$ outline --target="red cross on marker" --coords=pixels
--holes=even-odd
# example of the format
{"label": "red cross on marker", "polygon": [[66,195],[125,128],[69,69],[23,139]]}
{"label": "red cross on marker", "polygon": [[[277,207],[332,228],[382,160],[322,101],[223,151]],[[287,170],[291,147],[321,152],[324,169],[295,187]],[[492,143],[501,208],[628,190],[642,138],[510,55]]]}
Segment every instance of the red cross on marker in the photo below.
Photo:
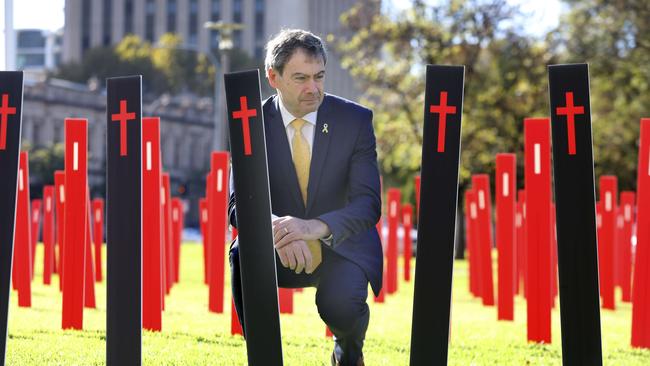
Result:
{"label": "red cross on marker", "polygon": [[112,121],[120,121],[120,156],[127,156],[127,132],[126,128],[127,126],[126,122],[130,120],[135,120],[136,116],[135,112],[127,113],[127,100],[120,100],[120,112],[112,115]]}
{"label": "red cross on marker", "polygon": [[257,116],[257,113],[255,109],[248,109],[247,100],[247,96],[241,96],[240,99],[240,105],[241,109],[238,111],[233,111],[233,119],[242,119],[242,125],[244,141],[244,155],[252,155],[252,151],[250,137],[249,118]]}
{"label": "red cross on marker", "polygon": [[0,107],[0,150],[5,150],[6,146],[6,136],[7,124],[8,116],[16,114],[16,107],[9,107],[9,94],[2,94],[2,101]]}
{"label": "red cross on marker", "polygon": [[438,143],[437,152],[445,152],[445,138],[446,122],[447,114],[456,114],[456,107],[447,105],[447,91],[440,91],[440,105],[430,105],[430,113],[438,113]]}
{"label": "red cross on marker", "polygon": [[584,106],[574,106],[573,92],[565,92],[566,103],[566,107],[556,107],[556,115],[567,115],[568,140],[568,151],[569,155],[576,155],[575,126],[575,115],[584,114]]}

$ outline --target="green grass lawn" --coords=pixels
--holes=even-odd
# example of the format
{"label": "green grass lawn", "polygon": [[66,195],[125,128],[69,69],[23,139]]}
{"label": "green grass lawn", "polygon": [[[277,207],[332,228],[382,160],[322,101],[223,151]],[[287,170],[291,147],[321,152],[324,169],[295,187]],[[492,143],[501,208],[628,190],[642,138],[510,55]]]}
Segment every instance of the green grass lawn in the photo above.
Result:
{"label": "green grass lawn", "polygon": [[[208,289],[202,282],[202,250],[200,245],[187,244],[182,246],[180,283],[174,287],[167,298],[162,333],[145,332],[143,338],[143,360],[145,365],[242,365],[247,362],[243,337],[230,335],[230,298],[228,286],[224,314],[209,313],[207,309]],[[98,308],[84,311],[84,331],[61,331],[61,298],[58,288],[58,278],[54,277],[52,286],[42,286],[42,246],[38,245],[36,275],[32,284],[32,308],[18,308],[16,292],[12,292],[6,357],[8,365],[103,365],[105,358],[105,316],[106,290],[105,283],[97,284],[96,289]],[[496,321],[496,307],[485,307],[468,293],[467,262],[455,262],[451,338],[449,357],[449,365],[560,365],[561,361],[559,306],[553,311],[553,342],[549,345],[527,344],[526,339],[526,305],[524,299],[516,298],[515,322]],[[384,304],[375,304],[370,299],[371,317],[364,352],[367,365],[408,365],[409,354],[413,287],[411,283],[400,282],[399,293],[388,298]],[[328,365],[334,341],[325,337],[325,326],[318,316],[314,302],[315,289],[307,289],[295,295],[294,314],[281,316],[285,365]],[[604,361],[606,365],[650,365],[650,352],[630,348],[631,305],[618,302],[618,311],[602,311],[602,319]]]}

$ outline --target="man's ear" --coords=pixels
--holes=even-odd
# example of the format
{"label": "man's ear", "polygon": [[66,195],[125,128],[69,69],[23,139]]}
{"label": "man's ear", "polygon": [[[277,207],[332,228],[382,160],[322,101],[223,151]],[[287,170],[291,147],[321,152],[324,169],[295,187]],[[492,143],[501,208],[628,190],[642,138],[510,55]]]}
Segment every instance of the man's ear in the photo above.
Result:
{"label": "man's ear", "polygon": [[276,70],[272,68],[268,68],[267,71],[267,77],[269,81],[270,86],[275,89],[277,89],[278,83],[278,78],[280,77]]}

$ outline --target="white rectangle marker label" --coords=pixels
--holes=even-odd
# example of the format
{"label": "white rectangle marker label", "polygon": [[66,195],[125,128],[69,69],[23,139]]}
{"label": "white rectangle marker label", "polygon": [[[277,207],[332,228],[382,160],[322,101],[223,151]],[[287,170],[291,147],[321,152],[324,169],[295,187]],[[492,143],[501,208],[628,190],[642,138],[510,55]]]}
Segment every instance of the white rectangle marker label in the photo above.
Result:
{"label": "white rectangle marker label", "polygon": [[60,185],[59,188],[59,196],[61,203],[64,203],[65,201],[65,196],[64,185]]}
{"label": "white rectangle marker label", "polygon": [[534,144],[534,173],[538,175],[541,174],[541,146],[539,143],[535,143],[537,144]]}
{"label": "white rectangle marker label", "polygon": [[394,201],[392,202],[391,203],[390,212],[390,216],[392,217],[396,217],[396,202]]}
{"label": "white rectangle marker label", "polygon": [[23,180],[23,170],[21,169],[19,169],[19,190],[22,191],[23,191],[24,187]]}
{"label": "white rectangle marker label", "polygon": [[146,143],[146,167],[147,171],[151,171],[152,169],[151,143],[152,142],[148,141]]}
{"label": "white rectangle marker label", "polygon": [[73,169],[74,171],[78,171],[78,159],[79,161],[78,152],[78,142],[74,142],[73,145]]}
{"label": "white rectangle marker label", "polygon": [[505,172],[507,173],[503,173],[502,184],[502,193],[504,197],[508,197],[509,195],[509,173]]}
{"label": "white rectangle marker label", "polygon": [[217,191],[220,192],[222,191],[223,187],[223,170],[221,169],[220,168],[217,172]]}
{"label": "white rectangle marker label", "polygon": [[628,203],[628,205],[625,205],[625,221],[631,221],[631,207]]}
{"label": "white rectangle marker label", "polygon": [[605,210],[609,212],[610,211],[612,210],[612,195],[609,191],[605,193]]}
{"label": "white rectangle marker label", "polygon": [[476,219],[477,215],[477,212],[476,205],[473,201],[470,205],[470,216],[472,219]]}
{"label": "white rectangle marker label", "polygon": [[479,208],[479,209],[483,210],[485,207],[485,201],[484,192],[483,190],[479,190],[478,194]]}

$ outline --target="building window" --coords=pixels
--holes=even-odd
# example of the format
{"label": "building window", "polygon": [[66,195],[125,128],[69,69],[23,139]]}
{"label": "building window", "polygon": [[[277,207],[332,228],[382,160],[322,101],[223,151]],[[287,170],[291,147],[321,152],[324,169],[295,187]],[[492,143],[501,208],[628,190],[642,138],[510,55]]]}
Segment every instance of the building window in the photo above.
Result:
{"label": "building window", "polygon": [[256,41],[263,41],[264,35],[264,0],[256,0],[255,5],[255,35]]}
{"label": "building window", "polygon": [[[221,0],[211,0],[211,15],[210,19],[214,22],[221,20]],[[218,31],[212,30],[210,33],[210,48],[214,50],[218,50],[219,44]]]}
{"label": "building window", "polygon": [[29,53],[27,54],[18,54],[16,58],[17,58],[16,66],[20,69],[31,68],[40,68],[45,66],[45,55],[42,53]]}
{"label": "building window", "polygon": [[177,31],[176,24],[177,4],[176,0],[167,0],[167,12],[166,10],[167,18],[167,32],[174,33]]}
{"label": "building window", "polygon": [[155,33],[155,13],[156,9],[155,4],[155,0],[147,0],[145,7],[145,37],[147,41],[152,42],[154,41]]}
{"label": "building window", "polygon": [[42,31],[38,30],[39,31],[24,30],[26,31],[18,31],[18,35],[17,46],[19,48],[45,48],[45,38]]}
{"label": "building window", "polygon": [[90,33],[91,29],[90,25],[91,19],[91,1],[83,1],[82,4],[81,15],[82,13],[81,20],[81,47],[82,55],[90,46]]}
{"label": "building window", "polygon": [[134,9],[133,4],[133,0],[125,0],[124,7],[124,34],[132,34],[133,32],[133,13]]}
{"label": "building window", "polygon": [[[233,0],[233,21],[236,23],[242,23],[243,18],[242,11],[242,0]],[[233,44],[235,48],[242,49],[242,33],[239,29],[233,32]]]}
{"label": "building window", "polygon": [[189,28],[188,35],[189,33],[188,43],[193,45],[197,45],[198,29],[198,0],[190,0],[189,7]]}
{"label": "building window", "polygon": [[112,16],[112,0],[103,0],[103,14],[102,18],[103,22],[102,43],[105,46],[109,46],[111,43]]}

